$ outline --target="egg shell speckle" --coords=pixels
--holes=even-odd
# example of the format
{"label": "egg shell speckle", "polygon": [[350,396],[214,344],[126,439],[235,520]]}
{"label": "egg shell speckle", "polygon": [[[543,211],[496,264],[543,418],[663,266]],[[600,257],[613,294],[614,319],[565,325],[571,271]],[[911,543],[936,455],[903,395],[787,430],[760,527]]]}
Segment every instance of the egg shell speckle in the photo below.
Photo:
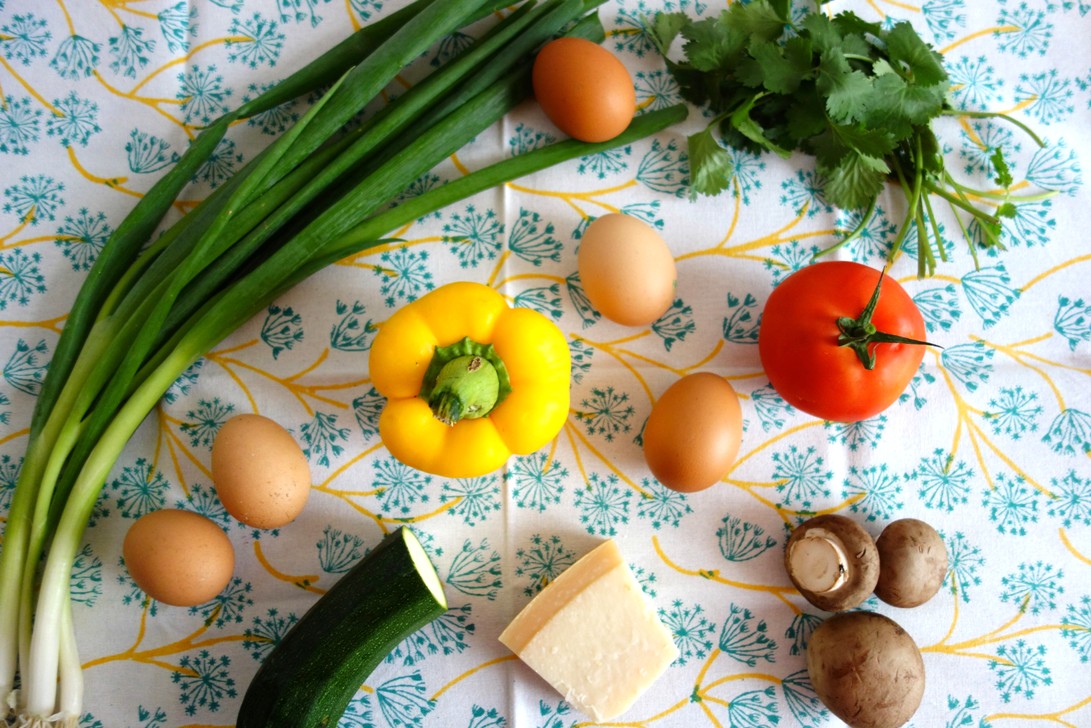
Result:
{"label": "egg shell speckle", "polygon": [[288,431],[272,419],[256,414],[242,414],[231,418],[222,426],[213,444],[211,460],[212,477],[218,496],[228,512],[242,523],[261,529],[279,528],[293,521],[303,510],[310,492],[311,478],[309,464],[300,446]]}

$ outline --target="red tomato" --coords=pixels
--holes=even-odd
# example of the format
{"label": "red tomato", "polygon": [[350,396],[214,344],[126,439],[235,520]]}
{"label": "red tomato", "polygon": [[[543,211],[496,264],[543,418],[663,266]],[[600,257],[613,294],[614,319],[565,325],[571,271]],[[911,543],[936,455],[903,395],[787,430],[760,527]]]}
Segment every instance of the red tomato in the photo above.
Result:
{"label": "red tomato", "polygon": [[[789,404],[805,412],[831,421],[854,422],[873,417],[895,402],[915,375],[924,355],[923,345],[903,343],[873,343],[866,348],[874,354],[875,368],[868,370],[852,347],[839,345],[840,318],[860,319],[880,280],[880,271],[858,263],[837,261],[811,264],[789,276],[774,289],[765,306],[759,331],[759,351],[763,367],[773,387]],[[870,323],[880,332],[923,342],[925,331],[924,319],[913,300],[895,280],[885,276]]]}

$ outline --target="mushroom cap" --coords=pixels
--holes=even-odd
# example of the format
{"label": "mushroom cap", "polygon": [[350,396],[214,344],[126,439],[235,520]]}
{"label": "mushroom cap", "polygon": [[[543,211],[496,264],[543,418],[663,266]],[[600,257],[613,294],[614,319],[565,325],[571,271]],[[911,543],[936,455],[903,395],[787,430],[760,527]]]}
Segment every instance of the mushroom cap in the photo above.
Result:
{"label": "mushroom cap", "polygon": [[905,518],[894,521],[887,525],[876,541],[876,545],[880,559],[880,574],[875,589],[876,596],[883,601],[897,607],[908,608],[921,605],[933,597],[941,588],[948,569],[948,554],[943,539],[931,525],[917,519]]}
{"label": "mushroom cap", "polygon": [[[837,612],[852,609],[863,603],[872,593],[879,579],[880,561],[875,542],[869,533],[853,519],[837,514],[827,514],[812,518],[799,525],[792,533],[786,546],[784,558],[786,570],[792,583],[806,600],[815,606],[826,611]],[[801,573],[801,566],[824,560],[828,563],[834,557],[840,572],[834,579],[831,575],[817,576],[813,573]],[[817,549],[827,550],[826,556],[816,560],[811,557]]]}
{"label": "mushroom cap", "polygon": [[806,657],[808,674],[817,695],[831,712],[852,728],[893,728],[903,725],[910,720],[922,701],[926,681],[925,668],[920,651],[913,639],[902,627],[888,617],[868,611],[855,611],[831,616],[816,628],[810,638]]}

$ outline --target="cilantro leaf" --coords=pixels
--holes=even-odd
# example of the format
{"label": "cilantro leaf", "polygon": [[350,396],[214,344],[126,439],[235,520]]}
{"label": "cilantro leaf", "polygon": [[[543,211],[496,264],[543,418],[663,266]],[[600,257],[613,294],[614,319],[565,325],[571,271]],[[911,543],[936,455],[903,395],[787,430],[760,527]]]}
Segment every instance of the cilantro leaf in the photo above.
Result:
{"label": "cilantro leaf", "polygon": [[832,22],[826,15],[819,13],[812,13],[805,16],[801,23],[802,31],[811,41],[816,51],[822,53],[841,47],[842,41],[842,36]]}
{"label": "cilantro leaf", "polygon": [[678,84],[680,95],[687,101],[697,106],[702,106],[714,102],[709,92],[708,80],[704,73],[687,66],[672,67],[668,65],[675,80]]}
{"label": "cilantro leaf", "polygon": [[865,102],[873,93],[873,81],[861,71],[852,69],[848,61],[839,49],[834,48],[822,53],[817,81],[818,90],[827,97],[826,106],[831,119],[839,123],[850,123],[861,118],[866,110]]}
{"label": "cilantro leaf", "polygon": [[920,37],[909,23],[903,21],[894,25],[885,35],[886,48],[891,61],[904,63],[909,73],[915,82],[924,86],[931,86],[945,82],[948,76],[942,64],[942,59]]}
{"label": "cilantro leaf", "polygon": [[659,12],[655,16],[650,28],[652,39],[662,56],[666,57],[670,48],[676,39],[690,23],[689,17],[684,12]]}
{"label": "cilantro leaf", "polygon": [[810,40],[799,37],[794,37],[781,46],[774,44],[752,41],[748,49],[748,57],[742,61],[736,70],[736,77],[748,86],[755,88],[762,87],[774,93],[787,95],[795,92],[803,81],[807,80],[811,74],[811,62],[812,54]]}
{"label": "cilantro leaf", "polygon": [[712,196],[726,190],[734,173],[734,166],[728,153],[716,140],[710,127],[689,136],[687,140],[690,169],[691,188],[693,193]]}
{"label": "cilantro leaf", "polygon": [[801,75],[808,78],[813,76],[813,58],[814,48],[810,39],[800,36],[795,36],[784,42],[784,57]]}
{"label": "cilantro leaf", "polygon": [[[738,82],[751,89],[761,89],[765,84],[765,73],[762,62],[755,57],[755,53],[761,56],[771,54],[780,57],[779,50],[766,44],[758,44],[756,48],[751,50],[749,54],[741,60],[735,69],[733,75]],[[776,63],[778,59],[767,59],[765,63],[771,66]]]}
{"label": "cilantro leaf", "polygon": [[871,157],[882,158],[893,152],[898,144],[889,130],[869,128],[861,125],[838,125],[832,129],[847,146],[858,151],[862,154]]}
{"label": "cilantro leaf", "polygon": [[1004,249],[1001,239],[1003,232],[1001,221],[999,216],[987,216],[985,217],[977,217],[975,220],[982,234],[979,241],[981,246],[985,248],[993,248]]}
{"label": "cilantro leaf", "polygon": [[782,24],[790,22],[792,0],[768,0],[771,8],[776,15],[782,22]]}
{"label": "cilantro leaf", "polygon": [[869,158],[882,159],[893,153],[898,143],[886,130],[868,128],[858,125],[837,125],[827,124],[823,132],[808,140],[807,149],[815,156],[820,168],[826,171],[835,168],[846,155],[859,154]]}
{"label": "cilantro leaf", "polygon": [[684,50],[687,60],[692,67],[701,71],[713,71],[729,69],[734,66],[744,50],[747,39],[742,31],[727,24],[727,10],[718,17],[712,17],[691,23],[682,30],[682,34],[686,39]]}
{"label": "cilantro leaf", "polygon": [[883,32],[882,26],[878,23],[866,21],[851,11],[844,11],[836,15],[831,22],[833,26],[841,37],[840,46],[845,53],[866,56],[870,54],[872,47],[868,37],[880,37]]}
{"label": "cilantro leaf", "polygon": [[914,160],[914,164],[921,169],[925,174],[939,177],[943,175],[945,169],[942,146],[929,125],[921,125],[914,128],[914,137],[920,148],[920,155]]}
{"label": "cilantro leaf", "polygon": [[889,168],[883,160],[857,153],[852,153],[844,156],[834,168],[827,171],[827,178],[825,188],[826,197],[833,204],[841,208],[858,210],[865,208],[873,202],[882,191]]}
{"label": "cilantro leaf", "polygon": [[833,169],[848,155],[852,153],[851,149],[846,145],[830,124],[826,123],[822,131],[806,141],[805,150],[810,154],[815,157],[817,170],[821,173],[826,174]]}
{"label": "cilantro leaf", "polygon": [[872,90],[872,82],[862,71],[854,70],[846,76],[840,77],[835,84],[831,84],[827,97],[827,110],[833,119],[844,122],[852,122],[860,119],[864,112],[863,101]]}
{"label": "cilantro leaf", "polygon": [[1006,190],[1010,188],[1014,182],[1009,166],[1005,159],[1002,147],[997,147],[990,156],[989,159],[993,166],[996,172],[995,182],[1002,188]]}
{"label": "cilantro leaf", "polygon": [[872,64],[872,74],[876,77],[892,74],[897,74],[896,70],[886,58],[878,58]]}
{"label": "cilantro leaf", "polygon": [[795,146],[802,147],[807,140],[821,133],[827,128],[828,122],[826,117],[825,102],[818,92],[814,82],[809,82],[802,85],[792,97],[793,103],[785,113],[785,131],[787,136],[795,141]]}
{"label": "cilantro leaf", "polygon": [[768,0],[753,0],[747,3],[738,2],[731,4],[730,9],[724,12],[728,17],[727,22],[731,23],[732,27],[738,28],[749,41],[771,42],[776,40],[783,34],[786,23],[786,17],[778,12]]}
{"label": "cilantro leaf", "polygon": [[729,117],[730,126],[745,137],[766,150],[774,152],[781,156],[786,158],[790,155],[790,151],[781,147],[769,139],[765,134],[760,124],[751,117],[751,112],[762,94],[750,98],[731,113]]}
{"label": "cilantro leaf", "polygon": [[866,98],[860,99],[864,113],[859,117],[870,126],[878,128],[884,127],[897,129],[900,137],[907,137],[911,132],[910,126],[927,124],[942,111],[944,100],[944,88],[940,86],[922,86],[908,83],[896,73],[888,73],[875,78],[870,94]]}

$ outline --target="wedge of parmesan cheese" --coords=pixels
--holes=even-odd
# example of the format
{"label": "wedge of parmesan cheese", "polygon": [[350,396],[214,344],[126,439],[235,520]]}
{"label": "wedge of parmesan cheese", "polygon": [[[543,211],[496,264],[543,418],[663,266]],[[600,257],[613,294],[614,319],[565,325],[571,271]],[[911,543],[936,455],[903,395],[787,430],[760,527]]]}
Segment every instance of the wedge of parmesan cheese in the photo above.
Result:
{"label": "wedge of parmesan cheese", "polygon": [[616,543],[610,539],[589,552],[548,585],[514,618],[498,639],[561,694],[575,708],[599,722],[622,714],[641,696],[678,656],[678,649],[622,557]]}

